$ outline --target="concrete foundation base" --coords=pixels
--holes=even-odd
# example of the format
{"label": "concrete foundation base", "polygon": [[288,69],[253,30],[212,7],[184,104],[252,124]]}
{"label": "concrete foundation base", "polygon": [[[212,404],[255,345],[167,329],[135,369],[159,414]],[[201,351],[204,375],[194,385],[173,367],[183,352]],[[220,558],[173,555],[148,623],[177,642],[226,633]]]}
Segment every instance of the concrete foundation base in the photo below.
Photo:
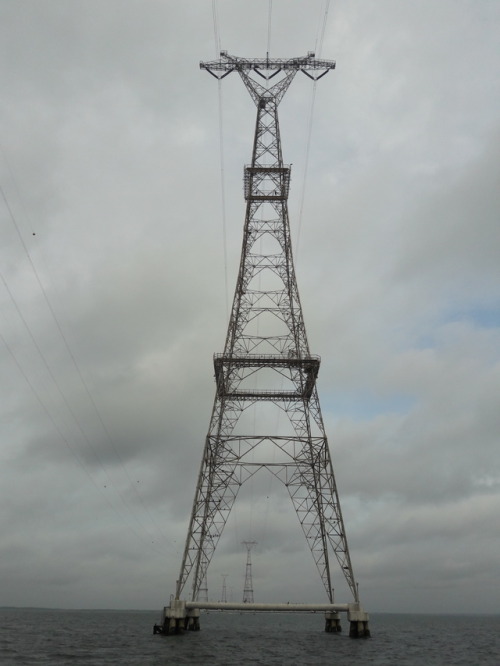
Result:
{"label": "concrete foundation base", "polygon": [[342,631],[340,620],[340,616],[338,612],[325,612],[325,632],[330,633],[337,633]]}
{"label": "concrete foundation base", "polygon": [[170,607],[164,607],[163,611],[161,624],[155,624],[153,628],[153,634],[169,635],[185,633],[184,631],[200,631],[200,610],[197,608],[187,608],[185,600],[172,600]]}
{"label": "concrete foundation base", "polygon": [[349,604],[350,608],[348,612],[348,620],[350,624],[349,635],[352,638],[366,638],[370,637],[369,620],[369,615],[363,610],[359,604]]}
{"label": "concrete foundation base", "polygon": [[354,638],[365,638],[370,637],[369,622],[369,616],[362,608],[359,603],[343,604],[277,604],[237,603],[188,602],[184,600],[172,599],[170,606],[164,608],[163,611],[161,624],[154,624],[153,633],[164,635],[180,634],[186,631],[200,631],[200,610],[233,610],[259,612],[314,612],[325,611],[325,631],[329,633],[341,633],[340,612],[346,612],[349,623],[349,637]]}

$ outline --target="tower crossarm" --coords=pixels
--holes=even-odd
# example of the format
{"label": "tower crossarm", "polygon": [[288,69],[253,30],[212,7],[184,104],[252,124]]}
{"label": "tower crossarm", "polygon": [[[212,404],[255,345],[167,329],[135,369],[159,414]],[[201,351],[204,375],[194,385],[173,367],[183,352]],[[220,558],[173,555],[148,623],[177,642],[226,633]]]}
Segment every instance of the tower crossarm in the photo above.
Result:
{"label": "tower crossarm", "polygon": [[[221,51],[219,60],[200,63],[200,68],[205,69],[217,78],[222,78],[230,73],[234,71],[247,71],[252,70],[265,79],[273,78],[278,72],[291,70],[300,71],[314,78],[319,78],[335,67],[336,65],[335,61],[316,59],[314,52],[309,52],[305,57],[285,58],[264,58],[243,58],[230,55],[225,51]],[[319,76],[311,75],[311,71],[316,72],[320,71]]]}
{"label": "tower crossarm", "polygon": [[[273,100],[276,105],[280,102],[297,72],[301,71],[313,80],[318,80],[335,67],[335,61],[316,59],[314,52],[309,52],[305,57],[287,58],[269,58],[268,53],[266,58],[243,58],[230,55],[225,51],[221,51],[219,60],[200,62],[200,68],[207,71],[219,81],[234,71],[238,72],[254,101],[258,105],[265,103],[265,100]],[[250,76],[251,72],[267,82],[277,77],[276,81],[271,87],[266,87],[260,84],[254,77]]]}

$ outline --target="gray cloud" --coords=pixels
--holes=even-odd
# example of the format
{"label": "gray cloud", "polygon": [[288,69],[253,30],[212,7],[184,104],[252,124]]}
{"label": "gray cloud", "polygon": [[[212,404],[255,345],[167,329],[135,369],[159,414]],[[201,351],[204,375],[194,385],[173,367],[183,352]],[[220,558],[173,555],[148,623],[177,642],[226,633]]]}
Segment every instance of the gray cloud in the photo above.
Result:
{"label": "gray cloud", "polygon": [[[222,221],[218,85],[197,66],[217,53],[211,3],[71,2],[4,3],[0,10],[0,160],[1,298],[0,577],[3,604],[81,607],[158,608],[168,601],[177,576],[214,391],[212,354],[222,348],[239,257],[244,207],[241,176],[251,150],[255,110],[240,80],[228,76],[221,85],[226,225]],[[339,63],[335,71],[316,85],[307,179],[304,171],[313,85],[298,76],[280,108],[285,160],[294,164],[290,208],[300,289],[312,351],[322,355],[319,385],[359,588],[368,610],[455,611],[467,597],[470,611],[497,611],[499,487],[498,442],[499,351],[499,163],[498,6],[485,2],[332,2],[321,42],[325,3],[273,2],[271,54],[296,56],[314,49]],[[225,572],[235,600],[241,597],[246,553],[241,541],[254,538],[254,587],[259,601],[322,599],[319,580],[284,487],[265,475],[244,485],[209,573],[210,596],[217,599]],[[268,4],[218,0],[218,34],[223,49],[255,57],[267,50]],[[346,592],[336,577],[337,599]]]}

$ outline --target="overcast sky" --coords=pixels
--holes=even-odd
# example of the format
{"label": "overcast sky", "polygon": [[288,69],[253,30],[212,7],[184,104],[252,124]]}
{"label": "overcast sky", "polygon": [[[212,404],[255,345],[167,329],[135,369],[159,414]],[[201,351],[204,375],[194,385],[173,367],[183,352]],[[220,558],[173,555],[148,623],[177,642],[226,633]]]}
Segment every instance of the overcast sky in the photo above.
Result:
{"label": "overcast sky", "polygon": [[[368,611],[497,612],[500,595],[500,462],[500,198],[500,3],[490,0],[273,0],[229,0],[20,0],[0,0],[0,355],[1,362],[0,499],[0,605],[160,609],[174,591],[214,392],[212,354],[222,350],[238,263],[244,211],[242,172],[250,159],[256,110],[240,79],[232,74],[220,84],[199,68],[199,61],[215,59],[219,47],[240,56],[300,56],[314,50],[338,66],[316,84],[299,74],[279,107],[284,159],[293,165],[290,213],[300,291],[311,349],[323,358],[318,383],[360,596]],[[258,541],[252,552],[255,601],[324,601],[321,583],[285,489],[265,478],[244,485],[212,564],[208,582],[210,599],[220,599],[223,574],[227,574],[228,598],[242,600],[246,555],[242,540]],[[339,572],[334,568],[338,602],[344,600]]]}

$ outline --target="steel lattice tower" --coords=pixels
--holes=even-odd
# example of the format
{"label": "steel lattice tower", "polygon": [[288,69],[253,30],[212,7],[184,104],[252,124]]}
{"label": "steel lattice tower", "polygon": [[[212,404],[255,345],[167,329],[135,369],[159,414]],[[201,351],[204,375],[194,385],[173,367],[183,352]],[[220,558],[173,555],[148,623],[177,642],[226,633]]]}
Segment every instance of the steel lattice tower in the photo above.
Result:
{"label": "steel lattice tower", "polygon": [[[293,263],[287,203],[291,168],[283,161],[277,108],[298,71],[316,81],[336,66],[333,61],[315,59],[314,54],[292,59],[247,59],[232,56],[223,51],[219,59],[199,65],[219,80],[233,72],[238,72],[257,107],[257,114],[251,164],[244,169],[244,192],[246,207],[241,258],[224,351],[214,356],[216,392],[202,459],[176,591],[176,599],[181,600],[187,581],[191,580],[191,601],[199,600],[207,570],[241,486],[258,471],[265,468],[286,486],[330,602],[334,604],[330,559],[332,554],[337,560],[355,601],[359,602],[316,385],[321,358],[310,353]],[[254,410],[258,417],[248,415]]]}
{"label": "steel lattice tower", "polygon": [[251,550],[252,548],[258,542],[252,541],[243,541],[242,544],[246,546],[247,552],[247,556],[244,587],[243,594],[243,603],[254,603],[254,597],[252,577]]}
{"label": "steel lattice tower", "polygon": [[221,598],[221,602],[223,603],[227,603],[227,591],[226,580],[228,576],[228,574],[221,574],[223,579],[222,591]]}

